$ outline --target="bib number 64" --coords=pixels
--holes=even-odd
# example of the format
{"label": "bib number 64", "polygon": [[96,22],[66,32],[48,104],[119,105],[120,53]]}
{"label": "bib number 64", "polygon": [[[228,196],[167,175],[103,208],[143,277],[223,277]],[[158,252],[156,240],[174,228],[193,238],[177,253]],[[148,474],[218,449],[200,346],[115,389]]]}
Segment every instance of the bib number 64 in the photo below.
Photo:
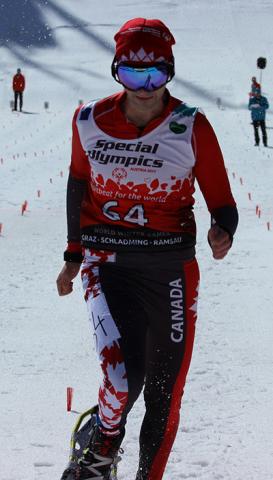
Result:
{"label": "bib number 64", "polygon": [[136,224],[143,226],[149,221],[145,218],[143,205],[139,204],[135,205],[128,210],[127,214],[123,216],[125,217],[121,217],[119,213],[112,208],[119,206],[117,201],[110,201],[105,203],[102,209],[104,215],[108,218],[113,221],[119,221],[121,220]]}

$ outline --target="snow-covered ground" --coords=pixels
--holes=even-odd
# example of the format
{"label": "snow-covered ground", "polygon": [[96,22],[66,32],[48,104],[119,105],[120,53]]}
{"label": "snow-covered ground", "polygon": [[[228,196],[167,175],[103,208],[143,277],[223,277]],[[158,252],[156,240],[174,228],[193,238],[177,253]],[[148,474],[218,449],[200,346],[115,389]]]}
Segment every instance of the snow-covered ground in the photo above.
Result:
{"label": "snow-covered ground", "polygon": [[[200,105],[214,126],[224,153],[231,184],[240,211],[240,226],[231,252],[223,262],[213,261],[206,239],[209,217],[203,200],[197,190],[198,252],[202,278],[195,349],[184,398],[180,427],[164,479],[233,480],[272,480],[273,476],[273,361],[272,280],[273,254],[273,123],[272,108],[267,115],[269,149],[253,147],[253,133],[247,106],[251,75],[261,76],[256,67],[256,57],[265,56],[269,63],[263,74],[263,90],[272,105],[273,65],[272,0],[182,0],[178,2],[154,0],[137,2],[104,0],[0,0],[0,221],[2,228],[0,239],[0,315],[0,417],[1,431],[0,480],[51,480],[59,478],[67,461],[70,432],[76,418],[75,413],[66,413],[66,387],[74,387],[73,410],[80,412],[95,404],[100,375],[90,333],[79,278],[75,283],[74,294],[66,298],[58,297],[55,286],[56,277],[62,265],[62,255],[66,241],[65,192],[70,153],[71,119],[78,102],[108,95],[120,89],[109,74],[113,51],[113,35],[124,21],[135,16],[159,18],[167,23],[175,35],[176,76],[170,87],[172,93],[194,105]],[[143,411],[141,397],[129,417],[124,458],[120,465],[120,480],[134,480],[137,462],[137,439]],[[27,86],[24,98],[24,114],[10,112],[11,78],[19,66],[26,76]],[[21,205],[27,199],[28,211],[21,216]],[[257,204],[261,211],[260,219],[256,213]],[[221,99],[221,108],[217,108],[217,98]],[[44,102],[49,102],[49,109],[44,109]]]}

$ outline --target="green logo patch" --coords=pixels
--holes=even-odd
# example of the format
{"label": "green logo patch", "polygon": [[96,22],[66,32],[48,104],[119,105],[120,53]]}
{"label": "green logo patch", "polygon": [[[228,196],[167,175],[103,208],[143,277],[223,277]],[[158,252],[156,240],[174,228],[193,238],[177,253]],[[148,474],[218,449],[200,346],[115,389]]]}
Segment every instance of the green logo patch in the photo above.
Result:
{"label": "green logo patch", "polygon": [[184,133],[187,129],[187,126],[184,124],[180,124],[174,121],[172,121],[169,125],[169,127],[172,132],[176,134],[180,134]]}

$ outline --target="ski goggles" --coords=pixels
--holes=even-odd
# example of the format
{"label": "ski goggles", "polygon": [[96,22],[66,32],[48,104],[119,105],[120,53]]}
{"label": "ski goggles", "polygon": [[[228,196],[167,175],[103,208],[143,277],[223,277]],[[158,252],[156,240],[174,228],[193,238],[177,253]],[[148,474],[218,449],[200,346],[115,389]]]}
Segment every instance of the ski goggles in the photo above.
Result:
{"label": "ski goggles", "polygon": [[172,77],[171,65],[165,64],[158,64],[153,66],[143,67],[135,67],[120,63],[116,66],[115,73],[115,79],[124,86],[127,90],[137,91],[141,89],[148,91],[152,91],[156,90],[160,88],[168,82]]}

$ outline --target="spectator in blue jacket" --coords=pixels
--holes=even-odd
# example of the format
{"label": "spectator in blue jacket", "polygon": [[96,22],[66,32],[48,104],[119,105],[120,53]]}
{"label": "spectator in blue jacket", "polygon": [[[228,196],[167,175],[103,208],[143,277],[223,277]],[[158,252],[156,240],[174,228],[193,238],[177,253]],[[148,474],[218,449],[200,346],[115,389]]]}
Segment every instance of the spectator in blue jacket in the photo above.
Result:
{"label": "spectator in blue jacket", "polygon": [[259,127],[261,127],[262,133],[262,137],[264,146],[267,147],[267,136],[265,120],[266,115],[266,111],[269,107],[269,104],[267,98],[261,95],[260,89],[258,89],[254,92],[254,96],[249,99],[248,108],[251,112],[252,123],[254,128],[255,146],[258,146],[260,142],[259,133]]}

